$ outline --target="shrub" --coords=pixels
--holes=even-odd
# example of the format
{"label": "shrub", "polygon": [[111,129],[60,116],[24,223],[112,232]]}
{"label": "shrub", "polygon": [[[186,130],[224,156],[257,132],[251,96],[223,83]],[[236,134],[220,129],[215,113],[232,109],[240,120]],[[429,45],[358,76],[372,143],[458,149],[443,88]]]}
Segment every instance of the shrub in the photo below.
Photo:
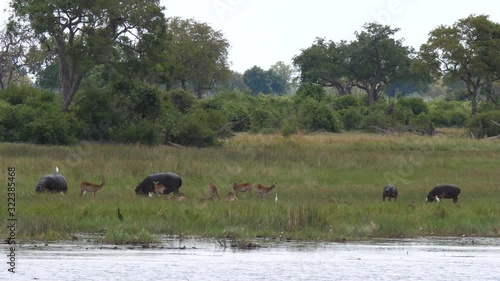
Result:
{"label": "shrub", "polygon": [[142,119],[128,124],[124,124],[112,130],[112,140],[123,143],[136,143],[148,145],[157,145],[162,143],[165,133],[163,127],[158,123],[146,119]]}
{"label": "shrub", "polygon": [[428,107],[424,100],[422,98],[414,97],[402,97],[397,100],[397,106],[399,106],[411,109],[414,115],[416,116],[422,113],[428,113],[429,111]]}
{"label": "shrub", "polygon": [[348,109],[354,107],[359,107],[361,104],[361,100],[352,95],[343,95],[345,96],[340,96],[335,98],[333,101],[333,109],[337,110],[341,110]]}
{"label": "shrub", "polygon": [[468,115],[463,109],[455,109],[451,110],[435,109],[430,112],[429,116],[432,121],[436,126],[441,127],[449,127],[453,126],[462,127],[464,126],[467,119]]}
{"label": "shrub", "polygon": [[365,118],[363,123],[363,128],[370,131],[374,131],[378,130],[376,128],[384,129],[385,130],[390,128],[394,126],[393,125],[392,119],[390,116],[379,110],[375,110],[370,112],[369,113]]}
{"label": "shrub", "polygon": [[362,126],[362,121],[364,117],[361,112],[361,108],[347,108],[349,109],[340,110],[339,113],[341,117],[343,124],[344,129],[349,130],[353,130],[360,129]]}
{"label": "shrub", "polygon": [[[473,133],[475,137],[480,138],[491,136],[495,136],[500,135],[500,127],[498,124],[500,124],[500,111],[491,111],[489,112],[481,113],[477,114],[470,119],[468,123],[468,127],[469,131]],[[493,122],[494,120],[497,124]]]}
{"label": "shrub", "polygon": [[178,110],[182,113],[187,113],[189,109],[193,107],[198,101],[198,99],[193,93],[189,92],[180,89],[177,89],[167,92],[166,96],[166,100],[170,102],[175,105]]}
{"label": "shrub", "polygon": [[228,121],[220,111],[206,111],[200,108],[194,111],[193,113],[183,116],[180,121],[178,126],[179,130],[177,135],[173,137],[172,141],[179,144],[188,146],[207,147],[217,145],[216,130]]}
{"label": "shrub", "polygon": [[298,99],[311,98],[317,101],[324,101],[326,97],[327,94],[324,88],[318,85],[317,85],[310,83],[302,83],[299,87],[295,95]]}
{"label": "shrub", "polygon": [[434,133],[434,127],[433,123],[427,114],[423,113],[420,114],[410,119],[409,124],[412,131],[418,133],[416,134],[425,135],[433,135]]}
{"label": "shrub", "polygon": [[295,119],[298,124],[297,128],[307,131],[316,131],[323,130],[331,132],[340,132],[343,126],[340,118],[337,112],[335,112],[327,105],[316,100],[312,98],[305,98],[296,105],[297,109],[296,114],[297,114]]}

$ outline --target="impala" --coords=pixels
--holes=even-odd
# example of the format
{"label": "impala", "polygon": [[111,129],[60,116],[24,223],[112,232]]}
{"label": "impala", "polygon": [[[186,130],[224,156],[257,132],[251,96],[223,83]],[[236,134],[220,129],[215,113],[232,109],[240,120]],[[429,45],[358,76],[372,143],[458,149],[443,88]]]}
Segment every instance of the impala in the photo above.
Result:
{"label": "impala", "polygon": [[154,191],[159,197],[159,195],[164,193],[164,191],[166,188],[163,184],[159,184],[159,181],[153,181],[154,187]]}
{"label": "impala", "polygon": [[219,198],[218,190],[216,184],[214,182],[210,182],[209,187],[209,193],[211,198]]}
{"label": "impala", "polygon": [[[260,184],[257,184],[258,198],[262,200],[263,200],[264,195],[267,199],[269,197],[269,193],[275,188],[276,188],[276,184],[272,184],[270,187],[266,187],[259,183]],[[275,201],[277,201],[276,198]]]}
{"label": "impala", "polygon": [[83,181],[80,183],[81,191],[81,196],[82,196],[87,192],[93,192],[94,196],[94,198],[97,191],[99,191],[105,184],[106,182],[107,181],[103,180],[100,185],[95,184]]}
{"label": "impala", "polygon": [[252,184],[250,183],[243,183],[239,184],[235,182],[234,182],[232,186],[236,196],[238,195],[238,192],[247,192],[247,190],[250,194],[250,195],[252,194],[251,189],[252,191]]}
{"label": "impala", "polygon": [[231,192],[228,192],[228,195],[225,196],[225,201],[233,202],[238,200],[236,196],[236,195]]}
{"label": "impala", "polygon": [[177,197],[177,201],[181,201],[181,202],[186,200],[186,198],[184,194],[185,193],[179,192],[178,192],[176,196]]}

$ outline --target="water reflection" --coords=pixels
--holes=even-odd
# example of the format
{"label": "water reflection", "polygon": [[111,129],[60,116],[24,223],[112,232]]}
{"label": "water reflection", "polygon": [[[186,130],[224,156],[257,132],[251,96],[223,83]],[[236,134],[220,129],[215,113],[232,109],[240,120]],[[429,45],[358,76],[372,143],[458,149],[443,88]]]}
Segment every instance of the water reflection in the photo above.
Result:
{"label": "water reflection", "polygon": [[[24,244],[17,252],[17,273],[9,274],[6,267],[0,275],[1,280],[181,280],[389,280],[500,280],[500,238],[429,238],[388,240],[380,240],[352,243],[279,242],[272,240],[259,240],[254,243],[263,246],[252,250],[241,250],[221,247],[219,242],[209,239],[167,239],[160,245],[155,248],[88,244],[82,241],[77,243],[43,244]],[[6,252],[6,245],[1,245],[2,252]]]}

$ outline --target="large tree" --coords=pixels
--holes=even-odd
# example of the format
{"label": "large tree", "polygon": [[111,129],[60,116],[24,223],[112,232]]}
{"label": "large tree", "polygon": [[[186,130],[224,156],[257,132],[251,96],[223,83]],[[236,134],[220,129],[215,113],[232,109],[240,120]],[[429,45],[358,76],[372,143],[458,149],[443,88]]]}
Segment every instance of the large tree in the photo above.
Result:
{"label": "large tree", "polygon": [[315,42],[308,48],[301,50],[301,54],[294,57],[293,62],[294,66],[299,69],[301,82],[311,83],[326,87],[334,87],[341,95],[350,94],[352,87],[352,82],[349,78],[350,74],[347,69],[347,65],[348,59],[346,51],[346,43],[343,41],[336,43],[332,41],[327,41],[323,38],[316,38]]}
{"label": "large tree", "polygon": [[178,84],[186,91],[189,84],[200,97],[204,90],[212,90],[216,82],[224,83],[230,77],[231,73],[229,69],[228,52],[230,45],[222,32],[214,29],[205,23],[198,22],[192,19],[183,19],[175,17],[169,20],[168,27],[168,36],[167,47],[165,50],[166,59],[162,69],[164,79],[170,89],[174,84]]}
{"label": "large tree", "polygon": [[146,51],[140,48],[140,42],[150,42],[162,37],[166,20],[159,0],[99,0],[89,1],[85,0],[67,1],[45,0],[11,0],[10,4],[14,13],[12,20],[30,27],[39,41],[39,46],[49,52],[53,53],[58,60],[62,99],[62,109],[67,111],[83,78],[94,66],[111,62],[117,49],[122,48],[135,51],[140,55]]}
{"label": "large tree", "polygon": [[396,81],[401,80],[406,78],[411,62],[410,56],[411,52],[410,48],[403,46],[403,40],[397,40],[392,37],[399,31],[399,28],[393,28],[375,23],[369,23],[364,26],[365,31],[355,32],[356,39],[348,45],[348,53],[349,61],[346,66],[356,86],[366,91],[368,95],[368,101],[369,105],[374,105],[378,98],[379,93],[384,85],[388,85]]}
{"label": "large tree", "polygon": [[28,56],[32,36],[31,32],[27,29],[22,28],[14,22],[10,22],[4,29],[0,31],[0,89],[5,89],[8,85],[21,82],[29,79],[26,75],[28,66],[30,61]]}
{"label": "large tree", "polygon": [[249,87],[253,95],[260,93],[266,94],[270,94],[272,90],[270,86],[270,82],[269,77],[266,71],[261,68],[257,66],[253,66],[253,67],[245,71],[243,75],[243,80],[245,84]]}
{"label": "large tree", "polygon": [[484,15],[477,16],[473,15],[462,19],[450,26],[440,26],[430,32],[430,36],[426,44],[422,45],[420,51],[421,59],[426,62],[436,76],[441,76],[446,75],[451,79],[457,81],[461,81],[465,84],[468,95],[471,101],[471,105],[472,115],[477,112],[478,95],[483,88],[490,88],[493,83],[500,80],[500,24],[490,21],[488,16]]}
{"label": "large tree", "polygon": [[272,92],[281,95],[285,94],[289,90],[291,79],[292,81],[293,70],[291,66],[286,64],[282,61],[278,61],[270,67],[267,73],[269,79],[270,85]]}

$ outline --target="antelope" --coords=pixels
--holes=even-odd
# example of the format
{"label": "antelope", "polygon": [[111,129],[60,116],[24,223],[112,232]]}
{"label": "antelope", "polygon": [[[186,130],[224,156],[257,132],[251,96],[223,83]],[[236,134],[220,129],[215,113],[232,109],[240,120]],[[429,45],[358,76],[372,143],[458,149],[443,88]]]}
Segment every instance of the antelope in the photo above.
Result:
{"label": "antelope", "polygon": [[[269,197],[269,193],[275,188],[276,188],[276,184],[272,184],[270,187],[266,187],[259,183],[260,184],[257,184],[258,198],[262,200],[263,200],[264,195],[267,199]],[[276,198],[277,198],[276,196],[275,201],[277,201]]]}
{"label": "antelope", "polygon": [[158,183],[160,182],[158,181],[153,181],[154,186],[154,190],[155,194],[159,195],[164,193],[164,190],[167,188],[163,185]]}
{"label": "antelope", "polygon": [[231,193],[233,192],[227,192],[229,193],[225,196],[224,200],[226,201],[233,202],[238,200],[238,199],[235,194]]}
{"label": "antelope", "polygon": [[186,198],[184,194],[185,193],[179,192],[178,191],[177,197],[177,201],[180,201],[181,202],[186,200]]}
{"label": "antelope", "polygon": [[245,183],[239,184],[235,182],[234,181],[232,187],[236,194],[235,194],[237,197],[239,191],[240,192],[244,192],[248,191],[252,196],[252,191],[251,193],[252,188],[252,184],[250,183]]}
{"label": "antelope", "polygon": [[185,193],[179,192],[176,194],[171,194],[165,198],[167,199],[165,200],[174,200],[182,202],[182,201],[186,201],[186,198],[184,194]]}
{"label": "antelope", "polygon": [[103,180],[100,185],[94,184],[87,182],[83,181],[80,183],[81,191],[81,196],[82,196],[87,192],[93,192],[95,199],[95,195],[97,191],[98,191],[105,185],[106,181],[104,180]]}
{"label": "antelope", "polygon": [[215,198],[213,197],[219,198],[218,190],[216,184],[214,182],[210,182],[209,186],[209,190],[210,198]]}

